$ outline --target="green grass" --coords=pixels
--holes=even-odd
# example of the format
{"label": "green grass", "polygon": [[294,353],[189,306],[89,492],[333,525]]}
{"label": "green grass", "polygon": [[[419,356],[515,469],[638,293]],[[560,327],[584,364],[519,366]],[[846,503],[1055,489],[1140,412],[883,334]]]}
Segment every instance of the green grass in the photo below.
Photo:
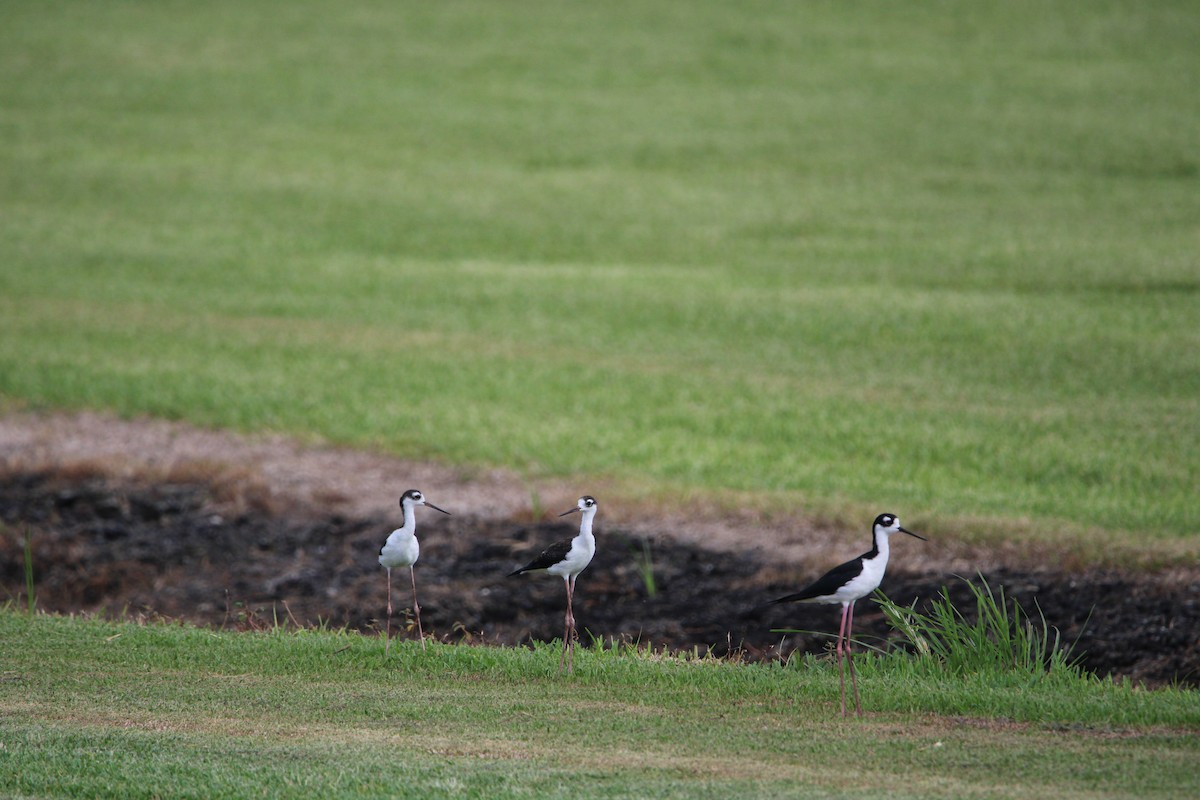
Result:
{"label": "green grass", "polygon": [[928,673],[948,672],[954,675],[977,673],[1008,672],[1039,678],[1047,673],[1068,682],[1085,677],[1078,658],[1072,655],[1074,644],[1062,642],[1059,630],[1049,625],[1039,608],[1037,621],[1014,599],[1006,599],[1002,585],[994,591],[981,574],[978,583],[964,579],[976,607],[970,617],[952,604],[948,588],[944,586],[938,596],[930,602],[928,611],[917,611],[917,601],[906,607],[889,600],[880,591],[875,594],[881,609],[890,626],[899,631],[914,655],[903,655],[901,660],[913,660]]}
{"label": "green grass", "polygon": [[741,796],[838,797],[1173,797],[1194,793],[1200,742],[1200,699],[1194,691],[1140,691],[1102,681],[1012,681],[1000,675],[913,680],[885,659],[859,655],[859,681],[868,716],[844,721],[837,714],[837,666],[829,659],[811,659],[786,667],[671,658],[619,649],[581,648],[574,678],[560,678],[554,644],[530,650],[432,644],[426,654],[413,642],[399,643],[385,662],[381,640],[337,632],[277,630],[253,634],[18,613],[11,605],[0,613],[4,650],[0,674],[0,794],[29,797],[377,797],[716,797]]}
{"label": "green grass", "polygon": [[493,465],[609,486],[615,496],[676,502],[714,493],[763,507],[864,519],[887,507],[940,532],[1135,545],[1196,557],[1200,458],[1200,334],[1197,325],[1200,142],[1200,8],[1189,2],[927,4],[627,3],[623,4],[129,2],[6,4],[0,34],[0,394],[15,406],[105,409],[355,444],[471,467]]}

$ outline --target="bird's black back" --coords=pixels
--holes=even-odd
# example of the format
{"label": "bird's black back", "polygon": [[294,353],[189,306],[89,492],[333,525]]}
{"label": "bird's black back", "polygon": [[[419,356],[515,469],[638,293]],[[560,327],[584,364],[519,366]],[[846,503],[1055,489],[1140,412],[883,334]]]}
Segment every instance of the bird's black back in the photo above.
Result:
{"label": "bird's black back", "polygon": [[524,572],[549,568],[565,559],[573,544],[573,538],[556,542],[548,547],[534,559],[524,566],[510,573],[510,577]]}
{"label": "bird's black back", "polygon": [[831,595],[861,572],[863,568],[863,561],[878,552],[874,548],[873,550],[834,568],[808,586],[798,592],[770,601],[771,604],[790,602],[799,602],[825,596]]}

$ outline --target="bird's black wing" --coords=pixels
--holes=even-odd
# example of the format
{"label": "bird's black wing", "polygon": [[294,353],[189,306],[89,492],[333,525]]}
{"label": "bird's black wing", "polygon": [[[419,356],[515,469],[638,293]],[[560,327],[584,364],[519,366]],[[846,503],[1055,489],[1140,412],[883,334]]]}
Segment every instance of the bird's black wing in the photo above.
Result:
{"label": "bird's black wing", "polygon": [[770,601],[770,605],[787,602],[799,602],[825,596],[831,595],[862,571],[863,555],[836,567],[805,588],[795,593]]}
{"label": "bird's black wing", "polygon": [[563,540],[554,543],[548,547],[539,555],[526,565],[510,573],[510,577],[524,572],[549,568],[564,560],[571,549],[574,540]]}

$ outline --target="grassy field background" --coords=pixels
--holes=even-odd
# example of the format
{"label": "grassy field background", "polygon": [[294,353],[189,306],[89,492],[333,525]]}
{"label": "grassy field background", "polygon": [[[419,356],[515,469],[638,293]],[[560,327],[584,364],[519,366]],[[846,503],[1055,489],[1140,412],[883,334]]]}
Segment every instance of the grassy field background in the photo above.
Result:
{"label": "grassy field background", "polygon": [[1200,7],[1190,2],[844,4],[617,3],[128,2],[3,3],[0,13],[0,391],[10,408],[96,408],[368,446],[422,459],[602,482],[614,496],[678,503],[706,495],[777,511],[841,515],[858,523],[885,507],[944,534],[1103,538],[1196,554],[1200,465],[1200,94]]}
{"label": "grassy field background", "polygon": [[1147,692],[1108,683],[980,676],[913,681],[888,661],[860,656],[859,680],[868,717],[843,721],[837,714],[837,665],[828,658],[785,667],[669,658],[587,648],[579,652],[575,678],[559,678],[554,644],[532,650],[397,643],[386,661],[381,639],[337,632],[275,630],[251,634],[16,613],[0,608],[5,654],[0,686],[0,792],[19,797],[664,797],[1114,798],[1194,796],[1200,710],[1196,692]]}

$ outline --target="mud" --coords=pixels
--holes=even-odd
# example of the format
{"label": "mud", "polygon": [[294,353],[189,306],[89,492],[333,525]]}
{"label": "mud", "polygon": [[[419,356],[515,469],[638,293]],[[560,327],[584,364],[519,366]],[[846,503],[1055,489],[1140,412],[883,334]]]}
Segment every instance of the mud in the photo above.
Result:
{"label": "mud", "polygon": [[[0,481],[0,597],[23,603],[25,583],[23,544],[29,534],[38,607],[49,612],[152,616],[226,628],[248,628],[276,624],[326,624],[378,633],[385,606],[385,574],[375,557],[398,515],[324,513],[309,506],[272,503],[206,481],[148,482],[68,471],[12,472]],[[581,633],[679,650],[696,648],[758,660],[826,649],[839,617],[835,607],[793,605],[762,608],[762,604],[811,580],[833,563],[783,569],[759,551],[712,550],[670,534],[606,527],[602,514],[597,523],[598,554],[577,585],[576,616]],[[1038,609],[1076,650],[1088,670],[1154,686],[1172,682],[1200,686],[1200,570],[1126,572],[1104,568],[1065,572],[1047,569],[996,568],[984,573],[988,581],[1033,613]],[[531,518],[487,519],[419,512],[422,557],[416,569],[424,629],[445,640],[514,645],[560,637],[565,597],[561,580],[545,575],[505,576],[553,540],[574,535],[573,525]],[[943,570],[906,571],[900,563],[889,572],[882,588],[897,602],[925,601],[946,586],[960,609],[971,607],[968,589],[958,577]],[[860,601],[855,619],[857,637],[882,644],[893,635],[873,603]],[[396,576],[397,606],[409,607],[408,574]],[[404,637],[404,618],[398,614],[393,633]],[[783,634],[782,628],[826,633]]]}

